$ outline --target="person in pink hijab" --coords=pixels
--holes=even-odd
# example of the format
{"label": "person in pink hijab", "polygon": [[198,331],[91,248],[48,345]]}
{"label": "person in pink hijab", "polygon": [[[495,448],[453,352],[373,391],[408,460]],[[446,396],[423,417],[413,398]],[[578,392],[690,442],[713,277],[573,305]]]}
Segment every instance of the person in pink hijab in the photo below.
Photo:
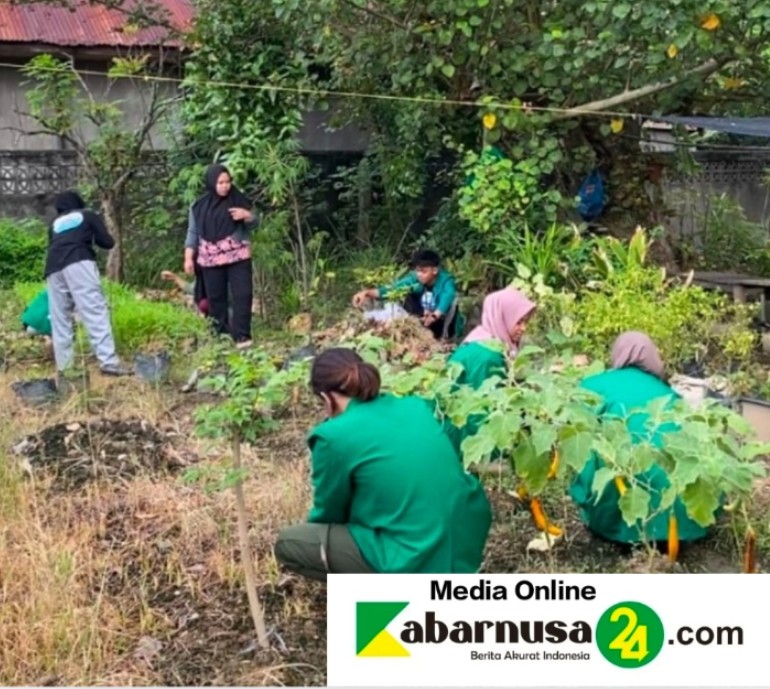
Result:
{"label": "person in pink hijab", "polygon": [[526,328],[526,323],[536,308],[535,304],[521,292],[511,287],[488,294],[483,303],[481,324],[472,331],[465,339],[462,344],[495,340],[502,343],[511,354],[515,354]]}
{"label": "person in pink hijab", "polygon": [[[481,324],[470,332],[448,361],[449,366],[460,366],[456,383],[478,389],[490,378],[497,377],[502,380],[507,376],[508,358],[516,355],[528,321],[537,306],[522,293],[511,287],[488,294],[483,303]],[[469,418],[463,428],[457,428],[451,425],[445,427],[460,457],[462,441],[475,434],[484,420],[483,415],[476,415]]]}

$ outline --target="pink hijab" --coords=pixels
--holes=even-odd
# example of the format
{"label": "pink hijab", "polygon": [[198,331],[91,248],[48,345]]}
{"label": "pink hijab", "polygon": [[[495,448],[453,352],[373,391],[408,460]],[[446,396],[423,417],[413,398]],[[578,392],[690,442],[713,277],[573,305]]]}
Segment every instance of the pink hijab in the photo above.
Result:
{"label": "pink hijab", "polygon": [[511,338],[511,331],[515,325],[519,323],[535,310],[536,305],[522,293],[511,287],[488,294],[483,303],[481,324],[469,333],[463,342],[470,342],[495,339],[505,344],[513,354],[519,345]]}
{"label": "pink hijab", "polygon": [[662,379],[664,372],[664,366],[657,347],[648,336],[640,332],[628,331],[618,337],[613,346],[611,356],[611,364],[613,369],[618,369],[630,367],[635,367]]}

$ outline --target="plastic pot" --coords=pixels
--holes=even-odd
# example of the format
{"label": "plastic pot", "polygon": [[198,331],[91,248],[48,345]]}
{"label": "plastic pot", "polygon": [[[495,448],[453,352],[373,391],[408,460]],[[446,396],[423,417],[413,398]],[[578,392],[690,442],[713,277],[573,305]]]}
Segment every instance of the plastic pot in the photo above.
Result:
{"label": "plastic pot", "polygon": [[15,394],[23,401],[34,406],[41,406],[55,401],[58,396],[58,392],[55,379],[46,378],[48,379],[32,379],[13,383],[11,387]]}
{"label": "plastic pot", "polygon": [[170,368],[170,355],[164,351],[158,354],[136,354],[134,359],[135,373],[145,381],[153,383],[159,383],[168,380]]}
{"label": "plastic pot", "polygon": [[748,398],[742,398],[738,400],[738,406],[741,414],[751,425],[756,431],[758,440],[762,442],[770,442],[770,401]]}
{"label": "plastic pot", "polygon": [[318,353],[316,348],[313,344],[309,344],[292,351],[285,360],[282,366],[283,371],[289,369],[293,363],[297,363],[315,357]]}

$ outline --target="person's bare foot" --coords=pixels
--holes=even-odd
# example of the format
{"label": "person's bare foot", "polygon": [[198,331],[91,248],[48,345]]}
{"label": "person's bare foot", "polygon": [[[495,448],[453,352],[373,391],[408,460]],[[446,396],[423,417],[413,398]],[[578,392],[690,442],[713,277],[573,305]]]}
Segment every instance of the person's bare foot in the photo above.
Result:
{"label": "person's bare foot", "polygon": [[251,339],[242,341],[236,343],[235,347],[240,350],[248,349],[249,348],[253,345],[253,341]]}

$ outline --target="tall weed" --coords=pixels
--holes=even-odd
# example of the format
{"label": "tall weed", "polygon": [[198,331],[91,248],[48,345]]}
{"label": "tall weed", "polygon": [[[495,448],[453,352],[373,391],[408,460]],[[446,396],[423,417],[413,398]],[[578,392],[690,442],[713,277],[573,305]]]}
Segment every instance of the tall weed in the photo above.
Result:
{"label": "tall weed", "polygon": [[[139,294],[127,287],[104,279],[103,286],[110,309],[114,337],[119,350],[124,351],[156,346],[177,347],[186,341],[204,338],[207,333],[206,321],[191,309],[186,309],[173,303],[153,301],[143,298]],[[41,290],[46,286],[42,283],[19,283],[14,288],[16,295],[26,304]]]}

